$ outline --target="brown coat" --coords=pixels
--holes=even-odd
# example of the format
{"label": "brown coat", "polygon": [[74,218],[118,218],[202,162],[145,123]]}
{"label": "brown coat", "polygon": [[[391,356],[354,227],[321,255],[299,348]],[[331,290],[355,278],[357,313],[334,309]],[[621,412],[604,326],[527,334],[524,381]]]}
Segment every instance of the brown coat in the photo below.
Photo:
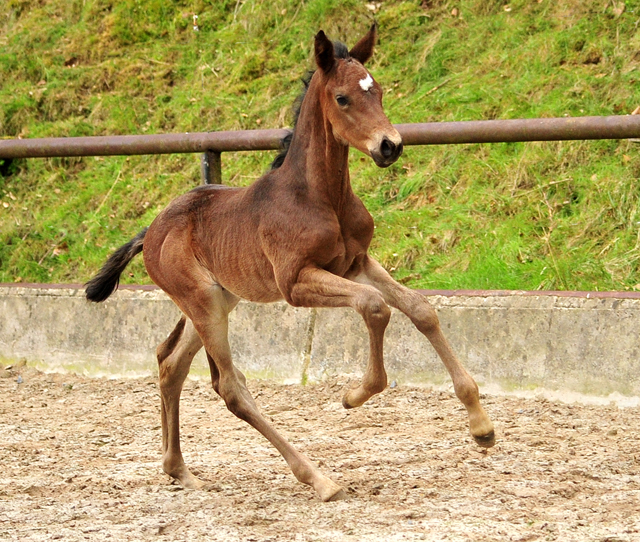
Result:
{"label": "brown coat", "polygon": [[149,227],[113,254],[98,275],[87,284],[87,298],[96,301],[106,299],[117,285],[118,278],[130,260],[142,250],[150,278],[170,296],[184,314],[169,338],[158,348],[163,432],[163,469],[186,487],[197,488],[206,485],[188,470],[181,455],[179,433],[179,398],[194,354],[204,345],[214,387],[232,412],[255,427],[280,451],[299,480],[312,486],[324,501],[345,497],[344,491],[287,442],[260,413],[246,387],[244,377],[233,364],[227,337],[228,315],[241,298],[257,302],[270,302],[282,299],[298,307],[351,307],[362,315],[370,336],[369,361],[360,385],[344,394],[344,408],[357,407],[387,386],[383,357],[383,339],[392,306],[406,314],[434,346],[452,377],[456,393],[468,410],[471,434],[482,446],[493,446],[493,426],[479,402],[478,387],[456,357],[442,333],[437,316],[425,297],[399,284],[367,253],[373,234],[373,219],[351,189],[348,167],[349,145],[369,155],[381,168],[396,162],[403,150],[401,138],[382,111],[382,89],[363,65],[372,55],[376,34],[375,25],[351,50],[336,49],[321,30],[315,38],[316,71],[303,100],[291,144],[280,168],[272,170],[246,189],[204,185],[171,202]]}

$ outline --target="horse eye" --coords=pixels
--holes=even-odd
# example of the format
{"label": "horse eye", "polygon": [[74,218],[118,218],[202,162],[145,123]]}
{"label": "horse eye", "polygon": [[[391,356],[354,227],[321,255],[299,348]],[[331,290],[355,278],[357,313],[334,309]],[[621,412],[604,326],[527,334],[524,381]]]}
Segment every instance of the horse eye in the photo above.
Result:
{"label": "horse eye", "polygon": [[349,103],[349,101],[347,97],[340,95],[339,94],[336,98],[337,103],[341,106],[343,107],[348,105]]}

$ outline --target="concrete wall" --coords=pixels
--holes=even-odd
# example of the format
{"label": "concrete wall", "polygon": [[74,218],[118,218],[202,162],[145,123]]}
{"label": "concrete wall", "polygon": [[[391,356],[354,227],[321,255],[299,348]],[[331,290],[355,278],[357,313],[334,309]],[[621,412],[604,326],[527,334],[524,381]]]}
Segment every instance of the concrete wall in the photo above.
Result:
{"label": "concrete wall", "polygon": [[[495,383],[506,389],[545,387],[601,395],[617,392],[626,395],[640,395],[640,295],[627,293],[579,294],[515,292],[431,292],[430,299],[437,309],[444,330],[456,352],[480,384]],[[168,335],[180,316],[175,306],[161,291],[150,288],[123,288],[102,305],[86,303],[81,287],[0,286],[0,356],[5,363],[25,357],[31,364],[46,370],[66,370],[93,375],[135,375],[156,373],[155,348]],[[359,315],[348,309],[297,309],[282,303],[259,305],[242,302],[231,315],[230,339],[237,365],[250,376],[275,378],[284,381],[317,380],[334,373],[360,373],[366,361],[368,345],[365,327]],[[385,352],[390,379],[405,383],[446,382],[448,377],[430,345],[405,316],[395,311],[386,334]],[[207,374],[205,358],[200,353],[193,367],[194,373]]]}

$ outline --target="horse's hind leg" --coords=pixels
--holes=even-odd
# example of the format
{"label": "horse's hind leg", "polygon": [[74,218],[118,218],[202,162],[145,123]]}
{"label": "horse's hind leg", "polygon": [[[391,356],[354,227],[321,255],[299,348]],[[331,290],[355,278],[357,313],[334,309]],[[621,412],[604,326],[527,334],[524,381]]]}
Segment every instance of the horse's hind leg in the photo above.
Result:
{"label": "horse's hind leg", "polygon": [[195,327],[204,342],[212,372],[212,381],[214,388],[224,400],[228,409],[239,418],[245,421],[255,428],[275,446],[287,462],[298,480],[313,487],[324,501],[333,500],[343,497],[344,493],[340,487],[328,478],[322,475],[310,460],[293,448],[267,421],[259,411],[245,384],[245,377],[232,363],[228,339],[228,315],[229,309],[228,296],[217,284],[212,287],[194,292],[190,299],[183,299],[184,309],[192,319]]}
{"label": "horse's hind leg", "polygon": [[461,363],[451,348],[441,329],[435,310],[424,296],[394,281],[379,263],[368,257],[364,264],[362,273],[354,277],[356,281],[373,286],[381,292],[387,302],[407,315],[422,334],[426,336],[433,346],[442,360],[452,379],[455,392],[468,411],[470,430],[471,434],[479,445],[490,448],[495,442],[494,430],[493,425],[480,403],[478,387],[474,380]]}
{"label": "horse's hind leg", "polygon": [[184,462],[180,446],[179,423],[179,403],[183,384],[188,374],[193,358],[202,346],[202,342],[190,320],[183,316],[167,339],[157,348],[157,356],[159,367],[163,449],[163,457],[162,464],[164,472],[175,478],[186,488],[194,489],[203,487],[204,483],[191,473]]}

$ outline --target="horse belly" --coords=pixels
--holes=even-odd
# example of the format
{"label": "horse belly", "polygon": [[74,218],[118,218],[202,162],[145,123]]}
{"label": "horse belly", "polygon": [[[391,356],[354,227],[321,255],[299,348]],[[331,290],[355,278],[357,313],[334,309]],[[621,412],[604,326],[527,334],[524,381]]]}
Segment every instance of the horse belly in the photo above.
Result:
{"label": "horse belly", "polygon": [[224,288],[228,290],[235,295],[245,300],[260,303],[270,303],[284,299],[274,280],[273,284],[269,284],[261,283],[259,279],[251,280],[244,280],[240,281],[226,277],[219,279],[216,276],[216,281]]}
{"label": "horse belly", "polygon": [[281,300],[283,297],[277,285],[271,264],[263,254],[251,254],[252,251],[237,253],[227,253],[225,256],[224,251],[216,257],[211,268],[215,280],[224,288],[241,298],[249,301],[266,303]]}

